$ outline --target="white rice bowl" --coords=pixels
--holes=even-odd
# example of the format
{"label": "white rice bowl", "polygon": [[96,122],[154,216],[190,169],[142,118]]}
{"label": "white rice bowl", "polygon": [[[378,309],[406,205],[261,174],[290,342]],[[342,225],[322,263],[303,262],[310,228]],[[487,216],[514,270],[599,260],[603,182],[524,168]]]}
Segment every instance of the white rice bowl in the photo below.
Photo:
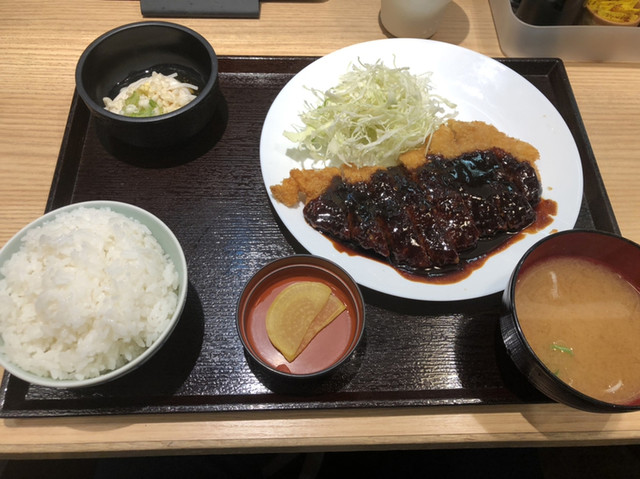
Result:
{"label": "white rice bowl", "polygon": [[99,384],[118,377],[139,366],[159,349],[175,327],[185,303],[187,288],[187,270],[183,251],[170,229],[157,218],[144,210],[128,204],[109,201],[92,201],[67,206],[50,212],[24,228],[0,250],[0,363],[8,372],[31,383],[55,387],[84,387]]}

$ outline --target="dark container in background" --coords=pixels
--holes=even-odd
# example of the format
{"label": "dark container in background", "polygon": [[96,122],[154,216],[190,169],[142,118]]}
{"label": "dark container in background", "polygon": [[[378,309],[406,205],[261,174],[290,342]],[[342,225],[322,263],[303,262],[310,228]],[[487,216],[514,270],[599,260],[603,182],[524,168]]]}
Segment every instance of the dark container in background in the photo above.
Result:
{"label": "dark container in background", "polygon": [[561,25],[571,25],[577,23],[581,15],[583,8],[584,0],[521,0],[518,4],[515,14],[521,20],[532,25],[546,26]]}

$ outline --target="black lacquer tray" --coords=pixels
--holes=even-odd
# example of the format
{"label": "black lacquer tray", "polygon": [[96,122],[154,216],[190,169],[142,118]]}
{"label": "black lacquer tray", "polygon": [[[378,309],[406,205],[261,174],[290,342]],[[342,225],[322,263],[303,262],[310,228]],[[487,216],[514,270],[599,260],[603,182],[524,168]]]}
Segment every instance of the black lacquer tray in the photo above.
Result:
{"label": "black lacquer tray", "polygon": [[[60,390],[30,385],[5,372],[0,392],[0,417],[20,417],[265,410],[534,403],[548,401],[517,372],[503,349],[498,329],[500,294],[474,300],[446,303],[404,300],[364,290],[367,323],[364,340],[354,356],[335,374],[320,381],[298,385],[274,382],[246,358],[234,326],[236,303],[246,281],[263,265],[282,256],[305,252],[279,221],[271,206],[260,174],[259,139],[264,118],[275,96],[290,78],[315,58],[221,57],[220,62],[220,87],[223,98],[213,124],[186,148],[151,152],[132,150],[101,135],[81,101],[74,97],[46,210],[77,202],[96,199],[118,200],[141,206],[163,219],[181,241],[187,258],[190,281],[187,306],[174,334],[160,352],[138,371],[106,385],[82,390]],[[584,172],[584,198],[577,226],[619,232],[562,61],[555,59],[509,59],[501,61],[525,77],[545,94],[565,118],[578,144]]]}

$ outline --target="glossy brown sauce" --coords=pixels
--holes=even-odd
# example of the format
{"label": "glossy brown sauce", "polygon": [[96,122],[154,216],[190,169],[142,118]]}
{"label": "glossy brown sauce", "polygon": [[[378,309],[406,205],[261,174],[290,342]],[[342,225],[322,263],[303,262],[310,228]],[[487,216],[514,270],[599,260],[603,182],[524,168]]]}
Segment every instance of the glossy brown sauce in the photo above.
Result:
{"label": "glossy brown sauce", "polygon": [[[515,234],[504,234],[490,240],[482,240],[475,249],[465,252],[462,262],[457,265],[444,269],[435,270],[428,276],[414,274],[400,270],[396,271],[410,281],[432,284],[454,284],[463,280],[482,267],[490,257],[503,251],[529,234],[534,234],[542,230],[551,224],[557,212],[558,205],[555,201],[542,198],[536,208],[536,218],[534,222],[523,230]],[[351,256],[366,256],[383,264],[389,264],[383,259],[368,255],[365,251],[357,250],[326,236],[332,243],[335,249]]]}
{"label": "glossy brown sauce", "polygon": [[524,233],[538,231],[549,223],[558,207],[541,198],[541,186],[534,167],[497,148],[467,152],[453,159],[430,155],[426,164],[414,169],[398,166],[375,171],[368,180],[350,182],[337,175],[323,193],[309,201],[302,210],[305,219],[313,228],[334,239],[337,249],[378,259],[413,281],[444,283],[458,282],[483,265],[489,256],[522,238]]}

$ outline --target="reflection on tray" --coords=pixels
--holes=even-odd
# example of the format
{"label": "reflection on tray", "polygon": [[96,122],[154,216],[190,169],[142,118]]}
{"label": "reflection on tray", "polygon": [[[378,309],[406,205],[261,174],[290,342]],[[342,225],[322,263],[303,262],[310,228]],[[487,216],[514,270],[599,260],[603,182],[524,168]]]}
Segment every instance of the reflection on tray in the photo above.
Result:
{"label": "reflection on tray", "polygon": [[106,151],[118,159],[136,166],[146,168],[165,168],[187,163],[202,156],[212,149],[224,134],[228,120],[228,107],[222,95],[212,120],[198,133],[184,143],[170,147],[147,148],[130,145],[114,137],[110,136],[97,125],[96,134]]}

